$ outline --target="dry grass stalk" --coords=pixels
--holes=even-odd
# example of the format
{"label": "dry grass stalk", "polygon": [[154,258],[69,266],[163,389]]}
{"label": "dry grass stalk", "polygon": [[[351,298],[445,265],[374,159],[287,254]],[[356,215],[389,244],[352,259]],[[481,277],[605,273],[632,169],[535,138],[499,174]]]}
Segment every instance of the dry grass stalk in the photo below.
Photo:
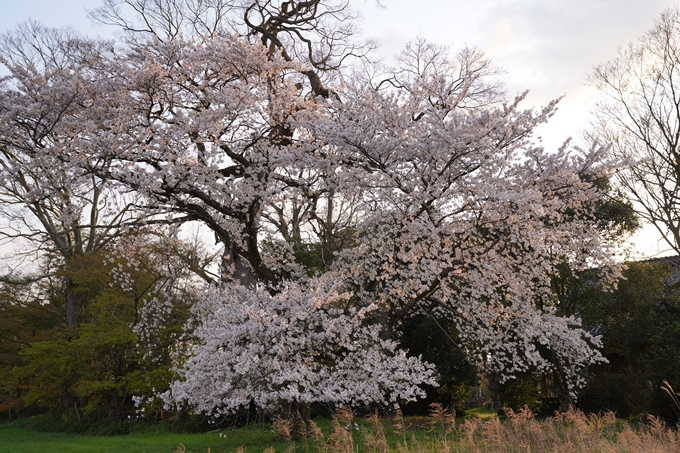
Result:
{"label": "dry grass stalk", "polygon": [[363,443],[365,451],[376,453],[385,453],[389,452],[389,447],[382,423],[378,415],[377,410],[368,416],[367,420],[369,424],[369,429],[363,431]]}
{"label": "dry grass stalk", "polygon": [[355,453],[354,442],[352,431],[352,423],[354,416],[352,408],[345,406],[337,411],[333,419],[332,427],[332,431],[321,447],[321,451],[325,453]]}
{"label": "dry grass stalk", "polygon": [[482,435],[486,442],[485,446],[486,446],[488,450],[494,450],[503,451],[501,449],[505,442],[505,438],[502,425],[498,417],[492,417],[482,425]]}
{"label": "dry grass stalk", "polygon": [[317,443],[323,443],[324,437],[322,430],[318,426],[312,419],[307,422],[307,428],[308,438]]}
{"label": "dry grass stalk", "polygon": [[[660,419],[652,416],[647,417],[647,424],[634,428],[624,421],[618,420],[612,412],[587,415],[573,408],[544,420],[537,420],[527,408],[515,412],[510,410],[506,411],[508,420],[503,422],[497,416],[484,421],[479,418],[470,418],[456,425],[454,415],[439,405],[431,406],[432,428],[424,438],[417,437],[415,432],[410,430],[401,413],[396,414],[391,425],[400,439],[391,444],[382,422],[376,413],[369,415],[362,429],[362,441],[356,443],[352,435],[354,415],[349,408],[344,408],[336,414],[329,434],[325,437],[316,424],[308,421],[306,428],[310,439],[314,440],[315,451],[323,453],[353,453],[360,451],[375,453],[517,453],[521,452],[580,453],[663,453],[680,452],[680,438],[676,429],[670,428]],[[283,423],[276,429],[285,435],[287,425]],[[293,443],[287,450],[292,451]]]}
{"label": "dry grass stalk", "polygon": [[291,444],[292,440],[293,425],[291,421],[283,418],[278,418],[274,423],[274,427],[276,431],[282,438],[285,442]]}
{"label": "dry grass stalk", "polygon": [[439,428],[440,433],[443,437],[444,443],[446,443],[448,435],[451,431],[455,429],[455,411],[452,411],[444,407],[439,403],[433,403],[429,405],[429,416],[433,419],[430,424]]}
{"label": "dry grass stalk", "polygon": [[473,418],[465,420],[462,426],[463,431],[470,451],[478,451],[477,446],[477,439],[476,432],[482,422],[482,420],[478,418]]}
{"label": "dry grass stalk", "polygon": [[668,381],[664,380],[661,389],[668,395],[671,400],[673,409],[676,413],[676,415],[680,415],[680,393],[674,391],[674,390]]}

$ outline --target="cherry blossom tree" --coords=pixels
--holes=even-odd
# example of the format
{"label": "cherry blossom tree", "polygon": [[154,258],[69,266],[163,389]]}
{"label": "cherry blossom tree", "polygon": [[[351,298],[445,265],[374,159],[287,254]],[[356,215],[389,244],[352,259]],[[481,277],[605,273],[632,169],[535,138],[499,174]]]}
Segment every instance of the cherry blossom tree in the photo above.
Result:
{"label": "cherry blossom tree", "polygon": [[388,84],[367,82],[344,92],[343,103],[335,102],[325,117],[304,123],[319,141],[334,148],[348,187],[360,188],[371,208],[357,227],[358,244],[343,251],[334,272],[351,286],[357,299],[384,307],[391,317],[400,318],[417,309],[423,300],[437,301],[444,312],[455,319],[466,344],[476,344],[486,358],[488,370],[511,376],[530,367],[537,369],[559,368],[573,385],[580,383],[575,371],[602,357],[591,347],[599,341],[577,327],[580,321],[576,318],[556,316],[558,301],[551,290],[550,277],[565,260],[577,269],[610,263],[610,252],[594,222],[593,202],[600,195],[589,181],[610,171],[603,149],[579,150],[566,147],[551,153],[535,145],[530,138],[533,128],[550,117],[555,103],[538,112],[519,110],[520,96],[511,102],[499,102],[498,90],[485,84],[481,70],[487,63],[476,51],[464,50],[455,63],[444,58],[438,48],[417,42],[402,53],[401,64]]}
{"label": "cherry blossom tree", "polygon": [[273,295],[261,288],[231,287],[227,290],[210,289],[193,309],[199,325],[193,334],[201,340],[194,345],[194,353],[179,371],[181,377],[164,396],[167,402],[189,401],[197,410],[209,413],[229,413],[254,402],[259,408],[280,410],[281,415],[290,415],[312,402],[321,402],[334,405],[379,403],[392,404],[425,396],[418,384],[436,384],[432,367],[398,349],[394,341],[381,338],[380,325],[364,323],[364,319],[376,306],[346,309],[351,303],[352,293],[339,293],[337,282],[313,280],[304,285],[293,282]]}
{"label": "cherry blossom tree", "polygon": [[[134,191],[146,213],[171,223],[201,221],[224,247],[220,283],[206,292],[196,309],[193,357],[177,368],[180,378],[165,397],[168,402],[187,402],[204,411],[228,411],[252,401],[267,409],[282,400],[289,403],[394,401],[418,396],[416,385],[432,381],[431,368],[397,350],[385,326],[421,309],[426,301],[455,322],[466,349],[486,363],[487,368],[508,378],[527,369],[560,369],[572,389],[580,384],[579,370],[601,359],[598,339],[579,328],[579,318],[557,316],[558,299],[551,290],[550,278],[565,261],[575,269],[612,264],[611,247],[598,231],[594,208],[602,194],[592,181],[609,175],[615,167],[600,148],[583,150],[569,146],[547,152],[532,138],[535,127],[551,118],[556,101],[538,111],[521,109],[522,95],[508,101],[502,87],[493,82],[494,68],[477,49],[464,49],[451,59],[445,49],[419,40],[405,49],[393,67],[343,65],[343,61],[367,48],[353,44],[351,14],[346,5],[321,1],[239,2],[108,0],[94,13],[102,22],[120,25],[126,38],[109,47],[84,83],[97,95],[88,99],[86,112],[69,140],[73,155],[89,156],[78,168]],[[48,151],[59,160],[63,152],[53,147]],[[39,93],[51,85],[36,84]]]}

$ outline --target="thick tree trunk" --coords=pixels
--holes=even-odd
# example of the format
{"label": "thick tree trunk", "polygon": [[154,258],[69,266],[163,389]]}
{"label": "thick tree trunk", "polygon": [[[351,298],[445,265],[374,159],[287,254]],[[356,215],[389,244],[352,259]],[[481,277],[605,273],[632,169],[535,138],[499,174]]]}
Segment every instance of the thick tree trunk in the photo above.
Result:
{"label": "thick tree trunk", "polygon": [[65,314],[66,324],[68,328],[72,329],[76,328],[78,324],[77,320],[76,309],[76,298],[74,292],[74,283],[70,277],[65,277]]}
{"label": "thick tree trunk", "polygon": [[553,376],[555,384],[555,387],[559,403],[559,410],[563,412],[568,410],[574,405],[574,401],[565,382],[563,380],[560,372],[556,370],[553,372]]}
{"label": "thick tree trunk", "polygon": [[250,264],[244,258],[233,252],[229,246],[225,244],[225,249],[222,256],[221,265],[221,282],[234,282],[244,286],[250,287],[255,285],[257,283],[257,279]]}
{"label": "thick tree trunk", "polygon": [[498,375],[489,372],[488,377],[488,388],[491,398],[491,410],[496,412],[501,409],[500,390],[500,379]]}

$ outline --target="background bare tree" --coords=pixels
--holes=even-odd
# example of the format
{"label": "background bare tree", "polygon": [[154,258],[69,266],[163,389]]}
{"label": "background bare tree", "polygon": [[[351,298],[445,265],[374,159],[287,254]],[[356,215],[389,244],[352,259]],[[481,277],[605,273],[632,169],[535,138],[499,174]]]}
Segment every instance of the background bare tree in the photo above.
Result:
{"label": "background bare tree", "polygon": [[600,90],[601,98],[595,109],[596,119],[593,130],[593,137],[600,141],[610,143],[613,151],[617,156],[631,159],[634,165],[618,171],[618,182],[636,204],[641,217],[655,226],[668,244],[676,253],[680,253],[680,9],[675,6],[664,11],[652,29],[639,39],[620,49],[617,57],[596,67],[590,78],[591,83]]}

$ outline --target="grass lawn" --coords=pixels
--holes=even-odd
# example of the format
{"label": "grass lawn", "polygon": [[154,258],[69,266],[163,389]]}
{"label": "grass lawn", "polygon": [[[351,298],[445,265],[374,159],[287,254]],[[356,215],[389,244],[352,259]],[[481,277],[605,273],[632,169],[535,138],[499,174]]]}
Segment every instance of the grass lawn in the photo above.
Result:
{"label": "grass lawn", "polygon": [[[193,434],[160,432],[151,430],[147,432],[123,435],[106,436],[84,435],[35,431],[10,423],[0,423],[0,453],[171,453],[175,452],[194,453],[211,453],[234,452],[241,447],[248,453],[259,453],[269,448],[282,453],[291,447],[279,434],[273,431],[272,425],[254,425],[250,427],[213,433]],[[410,417],[404,424],[406,432],[396,430],[391,422],[386,419],[381,421],[388,444],[393,447],[399,442],[416,439],[425,440],[430,436],[432,419],[425,417]],[[362,417],[358,417],[343,423],[341,432],[351,432],[353,441],[357,445],[363,443],[365,433],[369,431],[370,423]],[[334,426],[330,419],[316,419],[316,425],[330,444],[346,442],[349,438],[333,436]],[[300,442],[293,446],[294,451],[307,453],[321,450],[324,448],[310,440],[306,442]]]}
{"label": "grass lawn", "polygon": [[194,434],[182,434],[155,432],[114,436],[86,436],[70,434],[48,433],[31,431],[8,424],[0,424],[0,452],[9,453],[173,453],[182,443],[187,453],[206,453],[210,448],[210,453],[233,452],[241,445],[249,452],[261,452],[270,446],[281,452],[285,450],[286,445],[276,433],[271,432],[271,427],[249,428],[223,432],[223,438],[216,433]]}
{"label": "grass lawn", "polygon": [[477,407],[479,408],[468,409],[465,414],[470,417],[474,416],[482,419],[487,420],[490,418],[497,416],[497,412],[490,409],[486,407]]}
{"label": "grass lawn", "polygon": [[650,417],[647,423],[631,424],[624,420],[617,420],[613,413],[587,415],[574,409],[546,419],[537,419],[529,412],[509,413],[506,421],[482,411],[457,421],[442,411],[435,418],[419,417],[398,418],[352,417],[350,411],[338,412],[336,420],[318,419],[301,426],[309,440],[292,445],[281,441],[294,425],[281,422],[277,424],[278,433],[272,432],[271,424],[225,431],[219,433],[192,434],[149,432],[115,436],[89,436],[36,432],[8,423],[0,424],[0,452],[5,453],[154,453],[196,453],[245,452],[249,453],[272,452],[315,453],[360,452],[430,453],[447,451],[453,453],[504,453],[549,452],[594,453],[611,452],[624,453],[680,453],[680,434],[655,417]]}

